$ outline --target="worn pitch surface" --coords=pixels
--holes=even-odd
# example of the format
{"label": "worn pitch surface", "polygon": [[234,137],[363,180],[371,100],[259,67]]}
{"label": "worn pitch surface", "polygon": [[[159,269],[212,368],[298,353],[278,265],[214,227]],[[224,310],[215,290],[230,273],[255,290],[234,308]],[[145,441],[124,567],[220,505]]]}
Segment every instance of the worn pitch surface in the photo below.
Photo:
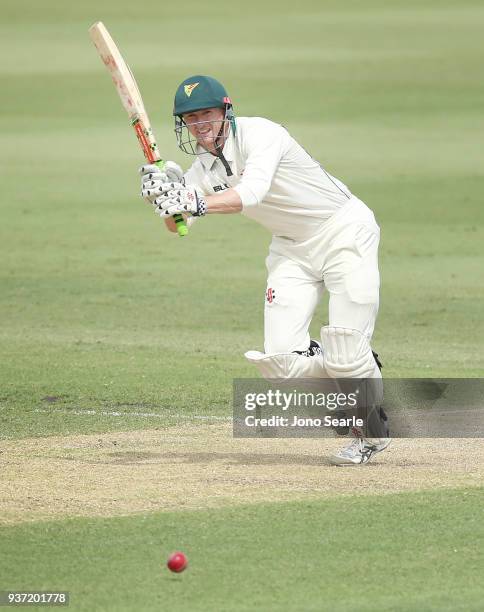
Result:
{"label": "worn pitch surface", "polygon": [[426,489],[484,485],[484,447],[480,440],[467,439],[447,440],[434,439],[394,440],[388,449],[366,466],[336,467],[330,465],[326,456],[347,441],[334,439],[310,440],[258,440],[232,439],[230,426],[225,425],[188,425],[152,430],[18,440],[3,443],[0,457],[1,479],[0,515],[6,523],[75,516],[106,516],[166,510],[197,509],[274,501],[301,500],[356,494],[375,494]]}

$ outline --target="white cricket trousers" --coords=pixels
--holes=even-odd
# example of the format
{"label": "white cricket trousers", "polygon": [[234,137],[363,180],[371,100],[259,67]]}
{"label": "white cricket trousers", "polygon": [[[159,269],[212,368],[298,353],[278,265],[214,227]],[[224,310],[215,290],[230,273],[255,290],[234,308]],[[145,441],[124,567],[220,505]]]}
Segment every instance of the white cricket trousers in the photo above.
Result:
{"label": "white cricket trousers", "polygon": [[273,237],[266,263],[268,274],[264,316],[264,345],[266,354],[307,350],[310,342],[309,327],[316,308],[322,297],[325,287],[329,293],[329,325],[354,329],[361,332],[371,339],[379,307],[379,287],[378,250],[380,231],[372,211],[359,198],[353,197],[327,221],[323,223],[319,231],[312,238],[300,242],[281,237]]}

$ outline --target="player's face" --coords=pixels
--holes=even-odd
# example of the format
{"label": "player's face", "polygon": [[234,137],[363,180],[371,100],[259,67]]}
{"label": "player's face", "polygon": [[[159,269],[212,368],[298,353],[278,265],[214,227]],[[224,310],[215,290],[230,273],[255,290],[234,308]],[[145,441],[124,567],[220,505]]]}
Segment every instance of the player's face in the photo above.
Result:
{"label": "player's face", "polygon": [[225,112],[222,108],[210,108],[188,113],[183,115],[183,119],[193,137],[197,140],[198,144],[211,153],[216,153],[216,145],[223,146],[225,138],[224,129],[220,130],[224,126]]}

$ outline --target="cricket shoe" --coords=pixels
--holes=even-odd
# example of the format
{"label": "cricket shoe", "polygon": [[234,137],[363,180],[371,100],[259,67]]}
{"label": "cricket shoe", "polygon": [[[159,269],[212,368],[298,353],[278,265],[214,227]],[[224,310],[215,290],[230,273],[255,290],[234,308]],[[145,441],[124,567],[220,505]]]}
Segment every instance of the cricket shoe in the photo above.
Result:
{"label": "cricket shoe", "polygon": [[349,445],[333,455],[329,459],[330,463],[334,465],[343,466],[359,465],[367,463],[374,455],[386,449],[391,442],[391,438],[382,438],[377,440],[379,441],[374,443],[359,437],[353,440]]}

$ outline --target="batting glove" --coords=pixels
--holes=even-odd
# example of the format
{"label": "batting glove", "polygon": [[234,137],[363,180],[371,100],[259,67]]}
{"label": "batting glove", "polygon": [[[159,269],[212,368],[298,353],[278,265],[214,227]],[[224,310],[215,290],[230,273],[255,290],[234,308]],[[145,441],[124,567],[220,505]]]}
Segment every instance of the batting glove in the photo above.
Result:
{"label": "batting glove", "polygon": [[153,164],[145,165],[141,166],[139,170],[141,177],[141,195],[148,203],[153,204],[155,199],[159,196],[171,190],[184,187],[183,171],[179,165],[171,161],[167,161],[162,169]]}
{"label": "batting glove", "polygon": [[162,217],[175,215],[176,214],[188,213],[196,217],[206,215],[206,204],[203,196],[199,193],[195,187],[186,186],[188,187],[175,188],[163,194],[154,200],[155,212]]}

